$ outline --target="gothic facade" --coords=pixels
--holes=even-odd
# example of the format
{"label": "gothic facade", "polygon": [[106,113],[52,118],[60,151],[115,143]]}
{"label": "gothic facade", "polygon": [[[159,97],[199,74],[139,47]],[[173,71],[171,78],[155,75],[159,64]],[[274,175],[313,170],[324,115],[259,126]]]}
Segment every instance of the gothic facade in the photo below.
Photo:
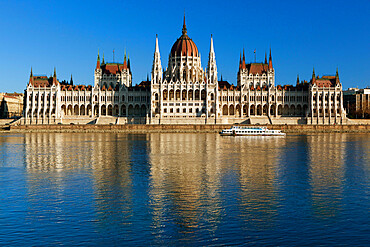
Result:
{"label": "gothic facade", "polygon": [[158,124],[232,124],[237,123],[282,124],[286,123],[291,124],[303,123],[310,124],[345,124],[345,114],[343,107],[342,85],[339,80],[338,70],[335,76],[328,76],[316,77],[314,71],[310,82],[300,82],[298,77],[295,86],[289,85],[281,86],[275,84],[275,70],[273,66],[271,49],[268,61],[266,54],[264,62],[258,63],[246,63],[244,52],[240,57],[236,86],[218,78],[215,49],[211,35],[207,69],[202,68],[200,54],[196,45],[187,33],[187,29],[184,18],[182,34],[173,45],[170,51],[167,69],[162,68],[158,37],[156,37],[154,55],[151,76],[151,80],[148,79],[133,87],[130,59],[124,56],[123,63],[107,63],[98,56],[94,76],[94,85],[75,85],[58,81],[55,69],[53,77],[35,76],[31,74],[25,93],[24,116],[23,124],[40,124],[73,123],[118,124],[135,123]]}

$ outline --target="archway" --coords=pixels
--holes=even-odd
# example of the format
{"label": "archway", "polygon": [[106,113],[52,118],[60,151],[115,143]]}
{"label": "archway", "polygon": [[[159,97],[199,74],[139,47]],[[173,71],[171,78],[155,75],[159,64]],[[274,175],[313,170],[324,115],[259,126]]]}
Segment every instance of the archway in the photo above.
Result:
{"label": "archway", "polygon": [[106,111],[106,107],[107,106],[103,105],[101,107],[101,115],[105,116],[107,112]]}
{"label": "archway", "polygon": [[119,109],[118,105],[114,105],[113,111],[113,115],[115,116],[119,116]]}
{"label": "archway", "polygon": [[126,105],[122,105],[121,108],[121,116],[126,117]]}
{"label": "archway", "polygon": [[249,106],[245,105],[243,107],[243,115],[246,116],[248,115],[248,107]]}
{"label": "archway", "polygon": [[112,105],[108,105],[108,115],[111,116],[113,115],[113,109]]}
{"label": "archway", "polygon": [[228,109],[227,105],[224,105],[222,110],[222,114],[224,115],[228,115]]}
{"label": "archway", "polygon": [[86,106],[82,105],[80,107],[80,115],[85,115],[85,107]]}
{"label": "archway", "polygon": [[262,107],[263,106],[259,105],[257,107],[257,115],[262,115]]}
{"label": "archway", "polygon": [[236,116],[241,117],[241,108],[239,104],[237,105],[236,106]]}
{"label": "archway", "polygon": [[144,117],[146,116],[146,107],[147,106],[143,105],[141,107],[141,116]]}
{"label": "archway", "polygon": [[134,115],[136,116],[140,116],[140,106],[139,105],[135,105],[134,111]]}
{"label": "archway", "polygon": [[128,108],[128,116],[131,117],[134,115],[134,110],[133,105],[130,104]]}
{"label": "archway", "polygon": [[229,107],[229,115],[234,115],[235,114],[234,111],[234,107],[235,106],[231,105]]}
{"label": "archway", "polygon": [[256,112],[255,105],[252,104],[250,107],[250,116],[255,115]]}

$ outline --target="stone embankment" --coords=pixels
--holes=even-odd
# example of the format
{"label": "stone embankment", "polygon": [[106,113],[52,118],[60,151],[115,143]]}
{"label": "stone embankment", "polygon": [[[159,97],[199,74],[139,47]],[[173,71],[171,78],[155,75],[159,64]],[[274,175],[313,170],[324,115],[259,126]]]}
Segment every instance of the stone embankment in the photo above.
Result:
{"label": "stone embankment", "polygon": [[[187,132],[192,133],[216,133],[224,129],[229,128],[233,125],[155,125],[128,124],[124,125],[27,125],[9,126],[3,131],[16,132],[120,132],[143,133],[162,132],[183,133]],[[370,125],[239,125],[241,126],[256,127],[265,126],[271,129],[277,129],[287,133],[330,133],[334,132],[343,133],[347,133],[351,132],[356,133],[361,132],[366,133],[370,133]]]}

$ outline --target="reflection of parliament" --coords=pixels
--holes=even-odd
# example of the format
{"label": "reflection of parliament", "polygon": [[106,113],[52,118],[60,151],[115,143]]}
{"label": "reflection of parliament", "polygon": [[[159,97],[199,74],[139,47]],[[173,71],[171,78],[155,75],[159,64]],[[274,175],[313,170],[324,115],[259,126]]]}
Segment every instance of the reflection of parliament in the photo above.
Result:
{"label": "reflection of parliament", "polygon": [[266,124],[341,124],[345,122],[345,113],[343,109],[342,85],[339,80],[338,70],[335,76],[323,76],[319,78],[313,70],[311,82],[300,82],[298,78],[296,86],[287,85],[283,86],[275,86],[275,72],[272,61],[271,50],[268,61],[266,55],[263,63],[246,63],[244,52],[240,59],[237,77],[237,87],[226,81],[218,81],[216,61],[212,36],[211,38],[207,69],[202,69],[200,56],[197,46],[187,34],[187,30],[184,19],[182,34],[173,45],[170,52],[167,69],[163,71],[159,51],[158,36],[156,40],[151,76],[151,80],[144,81],[137,85],[132,87],[132,76],[130,60],[125,57],[123,63],[110,63],[106,62],[98,56],[95,71],[94,85],[73,85],[73,83],[60,83],[57,78],[55,69],[53,77],[41,76],[35,76],[31,73],[28,85],[25,91],[24,118],[23,124],[89,123],[106,124],[143,123],[150,124],[229,124],[237,123]]}

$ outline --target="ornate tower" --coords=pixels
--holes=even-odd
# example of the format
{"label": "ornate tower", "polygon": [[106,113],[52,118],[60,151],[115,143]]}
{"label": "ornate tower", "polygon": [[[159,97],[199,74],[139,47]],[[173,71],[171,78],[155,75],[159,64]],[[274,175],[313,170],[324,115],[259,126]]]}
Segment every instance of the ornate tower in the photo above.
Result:
{"label": "ornate tower", "polygon": [[217,69],[215,55],[213,43],[213,38],[211,34],[210,50],[209,54],[208,69],[207,67],[208,76],[208,83],[212,84],[217,83]]}
{"label": "ornate tower", "polygon": [[154,54],[152,70],[151,77],[151,84],[156,84],[161,83],[162,79],[162,69],[160,56],[158,40],[158,36],[156,34],[156,39],[155,50]]}
{"label": "ornate tower", "polygon": [[237,84],[240,88],[242,85],[246,85],[247,81],[248,73],[245,60],[245,53],[243,48],[243,55],[242,59],[240,55],[239,68],[239,69],[237,77]]}

